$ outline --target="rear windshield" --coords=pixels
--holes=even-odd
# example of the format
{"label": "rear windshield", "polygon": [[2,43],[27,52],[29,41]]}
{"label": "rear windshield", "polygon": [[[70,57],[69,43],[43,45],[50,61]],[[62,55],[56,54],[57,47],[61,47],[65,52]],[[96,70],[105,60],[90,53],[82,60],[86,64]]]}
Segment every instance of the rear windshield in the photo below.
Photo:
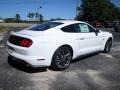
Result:
{"label": "rear windshield", "polygon": [[46,30],[57,26],[62,24],[64,23],[54,22],[44,22],[44,23],[34,26],[28,29],[28,30],[39,31],[45,31]]}

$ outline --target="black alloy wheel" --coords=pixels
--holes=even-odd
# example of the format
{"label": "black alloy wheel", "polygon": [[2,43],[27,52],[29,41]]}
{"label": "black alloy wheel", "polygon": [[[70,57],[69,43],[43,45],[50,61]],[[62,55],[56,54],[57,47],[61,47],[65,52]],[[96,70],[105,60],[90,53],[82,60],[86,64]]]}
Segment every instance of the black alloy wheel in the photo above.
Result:
{"label": "black alloy wheel", "polygon": [[105,53],[109,53],[112,47],[112,40],[110,39],[108,39],[106,43],[104,51]]}
{"label": "black alloy wheel", "polygon": [[70,48],[66,46],[61,46],[63,47],[58,48],[54,54],[53,57],[52,64],[51,65],[54,70],[63,70],[69,66],[72,59],[72,52],[71,48]]}

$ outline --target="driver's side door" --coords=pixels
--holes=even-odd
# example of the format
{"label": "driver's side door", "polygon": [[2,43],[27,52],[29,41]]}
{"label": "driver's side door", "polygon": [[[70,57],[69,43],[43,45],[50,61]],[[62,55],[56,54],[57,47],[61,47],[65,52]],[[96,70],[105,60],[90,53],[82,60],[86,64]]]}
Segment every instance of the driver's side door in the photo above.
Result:
{"label": "driver's side door", "polygon": [[89,25],[84,23],[80,23],[79,25],[80,31],[78,39],[79,45],[80,50],[79,48],[80,55],[81,54],[85,54],[93,52],[98,51],[101,49],[102,38],[100,34],[98,33],[100,32],[95,32],[95,28],[93,28],[93,27]]}

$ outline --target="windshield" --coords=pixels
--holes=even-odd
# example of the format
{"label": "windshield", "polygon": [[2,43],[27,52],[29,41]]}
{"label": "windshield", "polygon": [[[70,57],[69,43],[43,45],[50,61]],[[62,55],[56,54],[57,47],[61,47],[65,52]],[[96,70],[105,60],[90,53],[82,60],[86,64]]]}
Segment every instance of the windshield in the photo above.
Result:
{"label": "windshield", "polygon": [[28,29],[28,30],[39,31],[45,31],[46,30],[57,26],[62,24],[64,23],[56,22],[44,22],[44,23],[34,26]]}

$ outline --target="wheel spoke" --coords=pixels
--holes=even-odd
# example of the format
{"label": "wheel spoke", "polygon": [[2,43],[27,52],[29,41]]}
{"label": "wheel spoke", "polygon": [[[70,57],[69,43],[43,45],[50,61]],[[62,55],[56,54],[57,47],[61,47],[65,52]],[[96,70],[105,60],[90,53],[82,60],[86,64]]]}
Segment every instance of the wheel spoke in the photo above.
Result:
{"label": "wheel spoke", "polygon": [[110,51],[110,50],[112,46],[112,42],[110,40],[107,44],[107,46],[106,50],[109,51]]}
{"label": "wheel spoke", "polygon": [[62,59],[58,59],[56,60],[57,64],[60,64],[61,60]]}
{"label": "wheel spoke", "polygon": [[65,66],[64,62],[61,62],[61,67],[64,68]]}
{"label": "wheel spoke", "polygon": [[63,56],[60,51],[57,56],[59,57],[57,58],[62,58]]}
{"label": "wheel spoke", "polygon": [[69,51],[66,55],[63,56],[66,58],[70,58],[71,53],[70,55]]}
{"label": "wheel spoke", "polygon": [[68,66],[70,62],[71,58],[71,54],[69,50],[65,49],[61,49],[58,53],[56,57],[56,62],[59,68],[64,68]]}

